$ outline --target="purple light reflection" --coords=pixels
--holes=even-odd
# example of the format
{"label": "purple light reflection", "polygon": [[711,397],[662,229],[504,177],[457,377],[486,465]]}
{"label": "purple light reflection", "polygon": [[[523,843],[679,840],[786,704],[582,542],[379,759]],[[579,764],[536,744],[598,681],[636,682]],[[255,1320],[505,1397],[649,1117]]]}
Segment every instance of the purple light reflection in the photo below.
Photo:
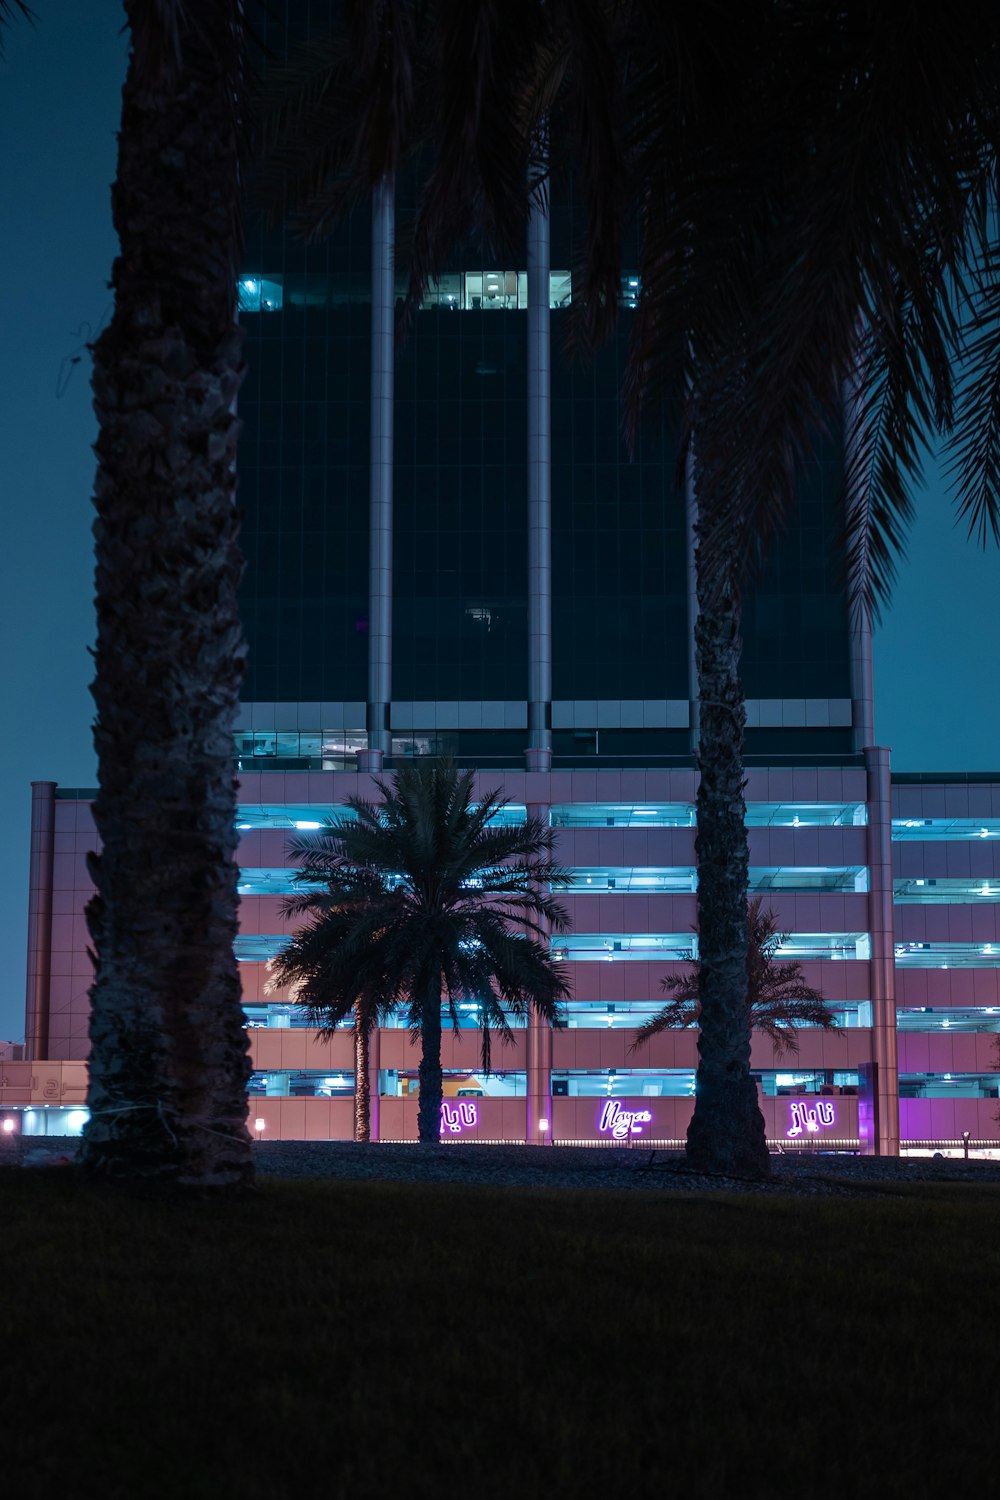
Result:
{"label": "purple light reflection", "polygon": [[441,1104],[441,1121],[440,1130],[442,1134],[447,1130],[452,1133],[457,1134],[466,1128],[474,1128],[478,1123],[478,1115],[476,1103],[466,1100],[461,1100],[455,1105],[446,1100]]}
{"label": "purple light reflection", "polygon": [[835,1124],[835,1107],[829,1100],[820,1100],[813,1104],[802,1101],[791,1101],[789,1106],[791,1123],[785,1137],[792,1138],[800,1136],[803,1132],[816,1133],[821,1128],[832,1128]]}
{"label": "purple light reflection", "polygon": [[630,1111],[624,1110],[617,1100],[607,1100],[603,1106],[598,1125],[598,1131],[609,1131],[614,1139],[625,1139],[632,1135],[642,1135],[643,1126],[652,1122],[652,1113],[647,1110]]}

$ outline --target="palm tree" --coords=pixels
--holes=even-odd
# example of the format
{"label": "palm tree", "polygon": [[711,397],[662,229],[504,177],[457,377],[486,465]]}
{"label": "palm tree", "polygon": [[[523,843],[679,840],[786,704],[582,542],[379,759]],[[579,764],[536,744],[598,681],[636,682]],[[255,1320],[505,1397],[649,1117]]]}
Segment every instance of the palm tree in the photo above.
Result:
{"label": "palm tree", "polygon": [[370,1140],[370,1044],[373,1031],[392,1016],[395,1007],[385,998],[392,992],[386,976],[374,973],[368,953],[360,962],[357,949],[358,913],[370,902],[382,902],[392,889],[378,872],[358,871],[354,880],[346,871],[327,878],[329,851],[311,844],[304,852],[300,842],[295,849],[310,866],[296,877],[310,886],[284,903],[285,915],[308,915],[314,920],[297,931],[289,947],[269,961],[268,993],[288,986],[290,999],[309,1013],[313,1023],[328,1040],[347,1016],[353,1016],[355,1103],[354,1140],[361,1142]]}
{"label": "palm tree", "polygon": [[[577,337],[587,347],[604,337],[616,319],[624,227],[631,215],[638,229],[641,286],[625,387],[627,427],[634,434],[645,406],[669,400],[680,412],[697,494],[698,835],[701,1028],[696,1106],[686,1149],[696,1166],[764,1175],[769,1169],[763,1125],[749,1068],[746,930],[748,852],[744,824],[744,695],[740,671],[742,596],[770,541],[794,513],[796,470],[819,440],[840,430],[845,384],[856,392],[846,411],[849,509],[847,535],[857,608],[870,613],[887,597],[910,516],[923,445],[939,432],[954,433],[960,512],[983,537],[1000,532],[1000,255],[996,242],[996,132],[1000,15],[964,29],[939,7],[923,7],[902,36],[891,8],[757,3],[736,7],[665,7],[650,0],[547,0],[506,7],[385,2],[369,8],[372,26],[397,43],[392,66],[365,74],[366,111],[354,143],[383,140],[371,123],[398,125],[397,146],[432,141],[436,152],[414,233],[411,308],[473,216],[499,244],[514,243],[525,217],[537,122],[549,119],[553,168],[572,164],[584,206],[583,264],[574,284]],[[302,178],[317,215],[361,192],[370,161],[365,149],[343,149],[343,115],[334,111],[342,143],[334,155],[312,150]],[[310,146],[322,145],[327,83],[315,81],[301,98],[312,108]],[[952,361],[964,346],[972,374],[956,394]],[[411,46],[426,21],[435,45]]]}
{"label": "palm tree", "polygon": [[348,800],[355,818],[291,842],[291,854],[301,862],[301,880],[322,887],[289,899],[286,910],[313,917],[274,964],[274,979],[298,984],[297,998],[327,1032],[354,1008],[364,1030],[388,1012],[404,1009],[415,1036],[420,1035],[418,1135],[423,1144],[439,1141],[442,1094],[441,1043],[443,1006],[457,1031],[461,1000],[477,1002],[482,1033],[482,1067],[490,1071],[493,1030],[505,1044],[514,1040],[507,1015],[524,1016],[533,1008],[552,1024],[560,1024],[560,1003],[569,993],[561,967],[550,956],[548,933],[566,927],[566,912],[547,890],[564,879],[551,857],[552,833],[538,818],[510,827],[493,821],[508,803],[494,791],[474,802],[472,772],[422,760],[400,768],[391,782],[374,779],[382,801]]}
{"label": "palm tree", "polygon": [[[697,661],[700,726],[697,827],[700,1028],[698,1081],[686,1153],[695,1166],[764,1174],[768,1169],[763,1124],[749,1072],[746,927],[747,871],[743,760],[744,698],[740,670],[742,597],[770,541],[794,512],[796,471],[818,442],[846,426],[849,555],[857,610],[871,612],[887,597],[911,512],[923,446],[939,432],[953,432],[960,512],[983,538],[1000,532],[1000,323],[996,133],[1000,21],[992,14],[984,32],[960,31],[928,7],[901,40],[888,11],[763,3],[713,12],[627,0],[618,6],[549,6],[534,106],[555,118],[554,97],[561,89],[576,100],[577,123],[570,133],[589,221],[579,326],[582,343],[595,343],[615,316],[623,201],[636,206],[642,288],[625,385],[628,430],[635,432],[644,405],[668,399],[680,410],[697,493]],[[611,88],[586,61],[589,51],[618,59]],[[961,351],[972,374],[956,394],[953,365]]]}
{"label": "palm tree", "polygon": [[[779,1053],[798,1050],[797,1026],[804,1026],[836,1031],[836,1019],[820,991],[806,984],[798,961],[777,963],[778,952],[788,936],[778,931],[775,913],[762,907],[763,898],[758,896],[748,903],[746,922],[747,944],[747,990],[750,1026],[768,1035]],[[699,1025],[701,1008],[698,966],[684,973],[663,979],[661,986],[671,997],[667,1005],[637,1031],[633,1050],[664,1030]]]}
{"label": "palm tree", "polygon": [[131,41],[112,206],[121,249],[113,267],[114,316],[94,347],[93,391],[99,427],[95,503],[97,643],[94,691],[99,784],[93,810],[103,849],[90,863],[97,890],[87,914],[95,950],[89,1096],[82,1162],[93,1173],[218,1188],[245,1183],[253,1175],[244,1091],[250,1068],[233,941],[237,930],[235,799],[231,730],[245,658],[236,594],[241,571],[235,501],[236,399],[243,373],[236,303],[241,218],[240,185],[243,18],[242,0],[124,0]]}

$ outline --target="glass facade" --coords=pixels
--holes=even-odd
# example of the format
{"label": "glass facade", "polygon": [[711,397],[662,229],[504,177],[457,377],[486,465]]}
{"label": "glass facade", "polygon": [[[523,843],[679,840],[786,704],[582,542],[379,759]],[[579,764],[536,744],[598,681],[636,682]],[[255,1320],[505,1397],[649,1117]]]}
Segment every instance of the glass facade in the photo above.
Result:
{"label": "glass facade", "polygon": [[397,354],[395,395],[393,697],[398,700],[525,699],[527,688],[526,330],[524,317],[515,308],[459,311],[443,306],[426,309],[415,321],[413,331]]}
{"label": "glass facade", "polygon": [[641,434],[631,459],[623,437],[620,392],[631,320],[625,314],[613,342],[589,362],[571,361],[563,352],[570,333],[569,310],[552,313],[553,697],[567,700],[680,699],[688,698],[685,521],[684,498],[678,486],[676,441],[663,423],[651,421]]}
{"label": "glass facade", "polygon": [[1000,878],[994,877],[969,878],[913,877],[893,880],[894,902],[898,904],[979,904],[1000,901]]}
{"label": "glass facade", "polygon": [[[590,803],[581,801],[552,807],[550,816],[552,827],[624,827],[635,828],[652,827],[695,828],[696,816],[694,803],[666,803],[652,802],[639,805],[615,803]],[[751,801],[746,804],[746,827],[861,827],[867,824],[867,809],[864,803],[847,803],[757,802]]]}
{"label": "glass facade", "polygon": [[[241,592],[251,660],[243,698],[252,703],[363,703],[367,697],[371,223],[363,206],[321,242],[309,244],[285,226],[269,232],[251,224],[239,289],[240,317],[247,330],[247,376],[241,395],[240,499],[247,566]],[[396,703],[524,702],[527,695],[527,252],[500,265],[470,239],[427,293],[408,337],[397,350],[394,391],[392,702]],[[571,357],[574,264],[578,263],[581,227],[570,184],[557,177],[551,185],[551,346],[552,698],[558,702],[684,701],[689,698],[686,527],[675,418],[651,407],[631,453],[623,437],[621,389],[640,277],[626,269],[621,277],[619,326],[611,342],[590,359]],[[745,600],[744,677],[748,698],[849,698],[847,610],[838,571],[839,435],[803,468],[799,515]],[[688,755],[687,731],[677,728],[600,727],[595,721],[555,730],[554,753],[568,760],[637,760]],[[454,752],[467,759],[521,756],[524,730],[486,726],[470,734],[432,720],[395,723],[394,756]],[[237,748],[242,762],[272,754],[288,767],[348,768],[362,725],[345,735],[312,734],[284,756],[255,742]],[[304,13],[279,2],[264,29],[266,45],[279,61],[291,36],[318,35],[335,21],[338,7],[326,0]],[[789,753],[821,756],[850,751],[849,729],[749,730],[748,753],[761,734]],[[396,236],[405,245],[421,181],[419,165],[399,179]],[[407,283],[402,254],[396,275],[397,305]]]}
{"label": "glass facade", "polygon": [[[778,537],[758,583],[747,592],[743,620],[743,681],[747,698],[850,698],[851,690],[848,650],[849,623],[843,559],[842,438],[838,431],[803,465],[797,490],[797,516],[793,527]],[[819,731],[826,743],[816,749],[850,749],[849,731]],[[758,743],[759,754],[769,748]]]}
{"label": "glass facade", "polygon": [[892,840],[897,841],[951,841],[975,839],[986,840],[1000,838],[1000,818],[935,817],[931,818],[901,818],[892,820]]}
{"label": "glass facade", "polygon": [[[250,651],[243,696],[247,701],[320,702],[365,701],[367,687],[369,388],[370,350],[370,229],[366,213],[344,224],[334,238],[309,247],[288,229],[249,228],[243,288],[281,285],[279,304],[240,311],[246,334],[247,374],[240,395],[239,502],[243,515],[241,543],[247,561],[240,597]],[[334,279],[355,295],[342,301],[329,300],[324,289]]]}
{"label": "glass facade", "polygon": [[897,942],[895,949],[895,962],[897,967],[930,968],[1000,968],[1000,942]]}

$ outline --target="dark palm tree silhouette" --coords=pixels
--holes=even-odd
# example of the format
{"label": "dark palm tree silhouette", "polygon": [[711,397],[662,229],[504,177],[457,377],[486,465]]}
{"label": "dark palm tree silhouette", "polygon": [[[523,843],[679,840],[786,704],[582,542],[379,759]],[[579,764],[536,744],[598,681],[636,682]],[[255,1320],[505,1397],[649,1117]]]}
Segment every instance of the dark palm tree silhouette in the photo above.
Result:
{"label": "dark palm tree silhouette", "polygon": [[391,782],[374,778],[382,801],[348,800],[355,818],[291,842],[290,852],[301,865],[301,880],[322,887],[288,898],[285,911],[312,919],[273,964],[273,979],[297,985],[296,999],[327,1032],[354,1009],[362,1031],[369,1031],[378,1017],[402,1008],[420,1041],[418,1135],[424,1144],[439,1140],[442,1093],[441,1045],[443,1009],[457,1030],[460,1001],[476,1001],[482,1034],[482,1066],[490,1071],[494,1030],[505,1044],[514,1039],[507,1016],[525,1016],[532,1007],[553,1024],[561,1023],[560,1003],[569,993],[561,967],[550,956],[548,934],[566,927],[566,912],[547,890],[564,879],[551,857],[552,831],[537,818],[512,827],[492,822],[508,803],[495,792],[473,801],[473,774],[446,763],[419,761],[401,768]]}
{"label": "dark palm tree silhouette", "polygon": [[309,887],[285,903],[285,914],[310,916],[311,922],[298,930],[288,948],[269,962],[268,992],[288,986],[290,999],[309,1013],[320,1032],[329,1039],[344,1020],[353,1016],[355,1091],[355,1141],[369,1141],[371,1125],[370,1074],[370,1044],[372,1032],[394,1014],[389,977],[376,973],[369,953],[360,964],[356,949],[358,911],[370,902],[381,903],[392,889],[377,871],[359,871],[353,880],[349,872],[338,869],[335,878],[327,878],[331,851],[310,846],[304,853],[301,841],[294,850],[309,866],[297,878]]}
{"label": "dark palm tree silhouette", "polygon": [[[788,934],[779,932],[774,911],[763,909],[763,897],[756,897],[748,904],[746,924],[747,936],[747,994],[750,1027],[768,1034],[779,1053],[798,1050],[797,1028],[801,1026],[837,1030],[836,1018],[819,990],[805,983],[799,961],[777,962],[778,953]],[[661,986],[671,997],[666,1007],[638,1030],[632,1051],[665,1030],[699,1025],[701,1010],[698,965],[681,974],[663,979]]]}
{"label": "dark palm tree silhouette", "polygon": [[125,0],[130,46],[112,202],[121,251],[113,266],[114,315],[94,346],[93,391],[97,417],[95,731],[99,786],[93,807],[102,850],[90,863],[97,890],[87,913],[97,961],[91,994],[89,1107],[82,1159],[89,1170],[119,1177],[141,1176],[206,1187],[227,1187],[252,1177],[245,1088],[250,1068],[233,941],[237,933],[236,800],[231,731],[246,656],[236,597],[242,565],[236,542],[236,397],[244,374],[235,295],[240,251],[244,22],[240,0]]}

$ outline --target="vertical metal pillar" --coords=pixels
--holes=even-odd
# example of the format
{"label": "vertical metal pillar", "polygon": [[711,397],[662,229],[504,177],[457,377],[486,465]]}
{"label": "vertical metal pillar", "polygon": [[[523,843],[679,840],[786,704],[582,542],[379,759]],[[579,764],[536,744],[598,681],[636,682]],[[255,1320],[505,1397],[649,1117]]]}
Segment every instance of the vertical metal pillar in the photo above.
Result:
{"label": "vertical metal pillar", "polygon": [[52,898],[54,865],[55,799],[56,782],[32,782],[32,807],[31,816],[25,1034],[26,1060],[37,1061],[46,1057],[48,1049],[52,930]]}
{"label": "vertical metal pillar", "polygon": [[372,299],[370,401],[370,504],[368,697],[366,713],[367,749],[358,756],[361,770],[380,770],[390,747],[390,711],[392,683],[393,414],[394,406],[394,175],[386,174],[375,187],[372,200]]}
{"label": "vertical metal pillar", "polygon": [[[552,1107],[551,1084],[552,1054],[552,1029],[548,1022],[532,1009],[528,1017],[526,1044],[527,1060],[526,1140],[528,1144],[541,1144],[552,1143]],[[528,817],[536,817],[548,822],[549,804],[533,803],[527,806]]]}
{"label": "vertical metal pillar", "polygon": [[892,866],[891,857],[891,789],[889,749],[868,746],[865,750],[869,823],[867,833],[869,876],[868,912],[871,941],[872,1065],[863,1071],[859,1101],[859,1118],[863,1150],[868,1154],[894,1156],[899,1154],[899,1121]]}
{"label": "vertical metal pillar", "polygon": [[[852,705],[852,747],[855,753],[862,753],[875,743],[872,635],[871,613],[862,596],[861,566],[859,561],[852,570],[850,582],[850,682]],[[854,471],[862,433],[859,425],[861,406],[861,373],[859,365],[843,384],[843,407],[845,430],[845,470],[849,475]],[[857,507],[858,496],[856,492],[848,497],[849,510],[857,508],[859,519],[866,517],[866,507]],[[855,472],[855,485],[864,482]]]}
{"label": "vertical metal pillar", "polygon": [[685,521],[687,612],[687,665],[689,712],[689,745],[692,753],[697,754],[700,741],[700,703],[695,636],[695,628],[698,615],[697,577],[695,554],[697,543],[697,507],[693,440],[688,447],[685,466]]}
{"label": "vertical metal pillar", "polygon": [[527,414],[528,540],[528,746],[526,753],[528,770],[548,770],[551,764],[552,677],[551,502],[551,398],[550,291],[550,228],[547,184],[543,183],[533,193],[527,232],[527,279],[528,283],[527,348],[528,409]]}
{"label": "vertical metal pillar", "polygon": [[852,747],[856,753],[866,750],[874,739],[873,682],[872,630],[870,611],[860,600],[851,604],[850,635],[850,675],[852,706]]}

